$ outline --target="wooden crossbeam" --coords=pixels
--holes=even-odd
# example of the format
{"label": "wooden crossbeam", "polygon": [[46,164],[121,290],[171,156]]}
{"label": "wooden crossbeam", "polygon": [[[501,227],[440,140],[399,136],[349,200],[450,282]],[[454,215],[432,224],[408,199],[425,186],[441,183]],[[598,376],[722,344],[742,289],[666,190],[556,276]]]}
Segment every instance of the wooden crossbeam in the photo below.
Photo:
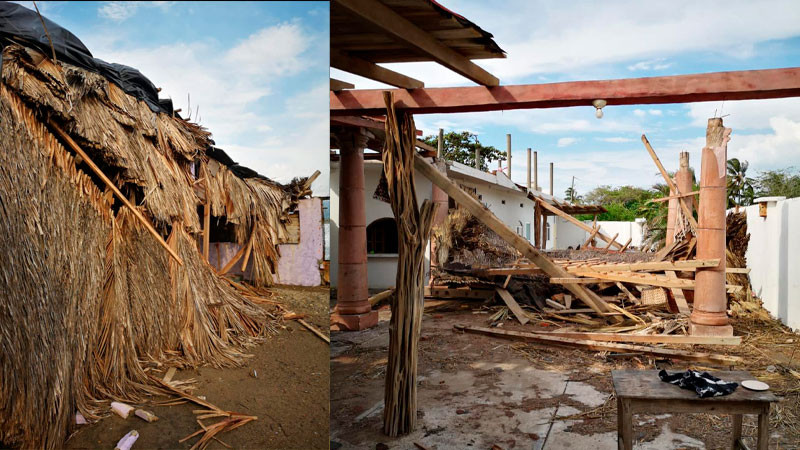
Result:
{"label": "wooden crossbeam", "polygon": [[[690,315],[691,311],[689,307],[686,299],[682,290],[678,288],[672,288],[671,291],[675,300],[677,306],[680,313],[686,315]],[[666,271],[665,274],[669,279],[677,280],[678,279],[677,275],[675,271]]]}
{"label": "wooden crossbeam", "polygon": [[[616,239],[619,235],[619,233],[616,233],[608,242],[606,246],[605,245],[604,250],[608,250],[611,247],[612,243],[616,243]],[[617,244],[621,249],[622,247],[622,246],[618,244]]]}
{"label": "wooden crossbeam", "polygon": [[[415,153],[415,169],[448,194],[454,201],[467,210],[480,221],[519,251],[530,261],[539,267],[546,273],[552,277],[569,277],[568,273],[537,249],[527,240],[512,230],[481,203],[454,183],[426,160]],[[580,285],[572,284],[565,287],[595,311],[600,314],[611,311],[607,303],[593,292]],[[618,323],[624,321],[618,317],[609,318]]]}
{"label": "wooden crossbeam", "polygon": [[549,336],[554,336],[578,339],[586,339],[598,341],[615,342],[645,343],[652,344],[671,344],[712,345],[737,345],[741,344],[742,336],[732,336],[728,337],[718,336],[674,335],[645,335],[614,333],[588,332],[564,332],[556,331],[552,332],[532,330],[533,333]]}
{"label": "wooden crossbeam", "polygon": [[580,269],[574,271],[575,274],[598,279],[625,282],[670,288],[694,289],[694,281],[682,279],[671,279],[663,275],[658,275],[646,273],[611,271],[602,272],[596,271],[588,271]]}
{"label": "wooden crossbeam", "polygon": [[[599,231],[599,227],[597,227],[593,225],[593,229],[589,236],[589,237],[584,243],[582,247],[585,247],[589,245],[595,237],[596,235]],[[596,220],[595,218],[595,222],[596,224]]]}
{"label": "wooden crossbeam", "polygon": [[594,284],[599,283],[604,280],[596,278],[580,277],[576,278],[565,277],[551,277],[549,281],[552,284]]}
{"label": "wooden crossbeam", "polygon": [[[362,59],[346,54],[340,51],[331,50],[330,59],[330,65],[335,68],[400,88],[409,89],[415,89],[425,87],[423,82]],[[338,91],[332,85],[332,91]]]}
{"label": "wooden crossbeam", "polygon": [[664,261],[626,263],[606,263],[587,265],[581,270],[604,271],[610,270],[627,271],[665,270],[682,271],[706,267],[716,267],[720,264],[720,259],[705,259],[701,260]]}
{"label": "wooden crossbeam", "polygon": [[695,191],[693,192],[677,195],[673,195],[665,197],[658,198],[647,201],[651,203],[670,201],[668,200],[678,199],[686,197],[691,197],[697,195],[699,195],[699,191]]}
{"label": "wooden crossbeam", "polygon": [[340,80],[332,78],[330,80],[330,91],[340,91],[346,89],[353,89],[355,88],[354,84],[350,83]]}
{"label": "wooden crossbeam", "polygon": [[[618,105],[682,103],[692,102],[796,97],[800,96],[800,67],[776,69],[724,72],[658,77],[501,86],[489,89],[479,87],[427,88],[410,91],[394,91],[396,105],[414,114],[571,107],[578,106],[590,107],[595,99],[605,99],[609,106]],[[332,115],[362,115],[378,114],[385,109],[381,90],[355,90],[330,94],[330,111]]]}
{"label": "wooden crossbeam", "polygon": [[382,3],[369,0],[335,0],[337,4],[359,18],[379,28],[395,39],[428,56],[438,63],[483,86],[499,86],[499,80],[463,55],[448,47],[425,31],[420,28]]}

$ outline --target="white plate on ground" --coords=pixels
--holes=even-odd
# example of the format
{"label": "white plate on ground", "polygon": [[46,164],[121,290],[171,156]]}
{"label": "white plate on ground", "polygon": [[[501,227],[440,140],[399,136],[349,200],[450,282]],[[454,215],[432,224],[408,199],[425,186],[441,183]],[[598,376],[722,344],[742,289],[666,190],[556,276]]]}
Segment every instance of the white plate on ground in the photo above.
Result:
{"label": "white plate on ground", "polygon": [[763,382],[756,380],[745,380],[741,382],[742,386],[750,390],[757,391],[765,391],[769,389],[769,385]]}

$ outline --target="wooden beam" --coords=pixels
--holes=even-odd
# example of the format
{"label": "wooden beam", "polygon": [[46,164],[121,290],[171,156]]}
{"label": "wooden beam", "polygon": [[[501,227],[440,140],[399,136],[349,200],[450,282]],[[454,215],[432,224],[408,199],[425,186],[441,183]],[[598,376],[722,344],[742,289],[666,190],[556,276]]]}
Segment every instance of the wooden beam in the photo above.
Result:
{"label": "wooden beam", "polygon": [[497,293],[514,315],[520,323],[520,324],[525,325],[530,320],[519,305],[515,300],[511,294],[504,288],[496,288]]}
{"label": "wooden beam", "polygon": [[695,192],[684,193],[686,194],[675,195],[649,200],[648,202],[654,203],[657,202],[663,202],[668,201],[673,199],[677,199],[699,195],[699,191],[693,191]]}
{"label": "wooden beam", "polygon": [[[533,199],[545,209],[577,226],[582,229],[590,233],[594,231],[590,227],[554,206],[534,196],[529,195],[529,198]],[[598,229],[596,235],[610,244],[612,243],[618,247],[616,248],[621,248],[623,246],[607,236]]]}
{"label": "wooden beam", "polygon": [[479,84],[486,86],[499,86],[499,80],[463,55],[448,47],[425,31],[420,28],[382,3],[369,0],[335,0],[336,4],[342,7],[359,18],[379,28],[393,38],[428,56],[440,64]]}
{"label": "wooden beam", "polygon": [[676,184],[666,171],[660,161],[657,155],[644,134],[643,133],[641,139],[651,157],[658,168],[668,187],[673,191],[674,191],[676,196],[679,196],[679,203],[683,212],[691,227],[692,232],[696,234],[698,226],[697,221],[695,220],[688,202],[682,195]]}
{"label": "wooden beam", "polygon": [[331,78],[330,81],[330,91],[340,91],[346,89],[353,89],[355,88],[354,84],[343,81],[337,79]]}
{"label": "wooden beam", "polygon": [[694,281],[682,279],[670,279],[663,275],[659,275],[643,273],[612,271],[603,272],[589,271],[579,269],[571,272],[575,274],[598,279],[631,283],[669,288],[694,289]]}
{"label": "wooden beam", "polygon": [[[469,211],[478,220],[486,225],[520,252],[525,257],[552,277],[568,277],[568,273],[535,248],[530,242],[512,230],[481,203],[454,183],[436,168],[419,155],[415,153],[415,169],[447,193],[457,203]],[[598,313],[610,312],[610,308],[598,295],[582,286],[572,284],[565,287]],[[617,322],[622,322],[621,318],[611,318]]]}
{"label": "wooden beam", "polygon": [[548,281],[552,284],[594,284],[602,282],[603,280],[597,278],[579,277],[578,278],[572,277],[563,277],[559,278],[555,277],[551,277]]}
{"label": "wooden beam", "polygon": [[549,336],[555,336],[576,339],[584,339],[609,342],[622,342],[656,344],[723,345],[740,345],[742,340],[741,336],[720,337],[714,336],[674,335],[645,335],[614,333],[586,332],[570,332],[552,331],[554,332],[532,330],[533,333]]}
{"label": "wooden beam", "polygon": [[400,88],[409,89],[415,89],[425,87],[423,82],[383,67],[376,64],[335,50],[331,50],[330,59],[330,65],[335,68]]}
{"label": "wooden beam", "polygon": [[625,287],[623,283],[617,281],[615,284],[620,290],[620,291],[624,293],[633,304],[638,304],[640,301]]}
{"label": "wooden beam", "polygon": [[[219,274],[222,275],[226,274],[242,257],[246,251],[249,247],[249,245],[243,245],[239,250],[226,264],[220,271]],[[221,264],[221,261],[218,262]]]}
{"label": "wooden beam", "polygon": [[[791,68],[725,72],[644,78],[501,86],[488,89],[484,87],[433,88],[394,92],[397,106],[415,114],[487,111],[585,106],[590,107],[595,99],[605,99],[609,106],[619,105],[682,103],[712,101],[800,97],[800,66]],[[350,115],[375,114],[385,110],[381,90],[354,90],[331,94],[330,110],[332,115]]]}
{"label": "wooden beam", "polygon": [[[582,247],[585,247],[589,245],[595,237],[596,235],[599,231],[599,227],[596,227],[594,224],[593,227],[592,231],[589,236],[589,237],[584,243]],[[596,225],[596,214],[595,217],[595,222],[594,222]]]}
{"label": "wooden beam", "polygon": [[742,358],[734,356],[720,355],[650,347],[645,346],[606,342],[582,339],[573,339],[564,337],[552,336],[534,333],[503,330],[481,327],[467,327],[456,325],[455,329],[464,332],[521,341],[582,348],[597,351],[613,351],[630,353],[631,352],[640,353],[658,357],[727,365],[732,365],[742,362]]}
{"label": "wooden beam", "polygon": [[620,250],[620,253],[624,253],[625,252],[632,241],[632,237],[629,237],[629,238]]}
{"label": "wooden beam", "polygon": [[660,271],[664,270],[683,271],[692,270],[701,267],[715,267],[719,265],[720,259],[704,259],[702,260],[661,261],[626,263],[605,263],[581,266],[579,270],[605,271],[609,270],[630,271]]}
{"label": "wooden beam", "polygon": [[106,185],[114,194],[134,215],[139,222],[147,229],[175,260],[179,265],[183,265],[183,261],[178,255],[164,240],[153,227],[150,222],[139,211],[119,190],[116,186],[66,132],[65,132],[50,118],[48,122],[50,126],[68,145],[72,150],[82,158],[86,164]]}
{"label": "wooden beam", "polygon": [[[606,246],[605,245],[604,250],[608,250],[612,244],[612,243],[616,243],[616,238],[618,237],[619,233],[616,233],[608,242]],[[620,248],[624,248],[622,246],[617,243],[617,244]]]}

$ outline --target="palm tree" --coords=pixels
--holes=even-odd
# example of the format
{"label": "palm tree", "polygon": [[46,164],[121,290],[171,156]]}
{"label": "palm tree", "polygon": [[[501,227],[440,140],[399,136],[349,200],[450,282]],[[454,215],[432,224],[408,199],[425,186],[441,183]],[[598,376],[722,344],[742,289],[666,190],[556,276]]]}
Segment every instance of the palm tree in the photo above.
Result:
{"label": "palm tree", "polygon": [[582,196],[578,195],[576,189],[575,191],[574,187],[570,187],[565,190],[565,198],[569,200],[571,202],[569,203],[577,204],[581,203],[583,199]]}
{"label": "palm tree", "polygon": [[[647,202],[639,207],[638,214],[642,216],[646,219],[645,234],[642,249],[657,249],[663,247],[666,238],[667,218],[668,210],[666,202]],[[652,186],[651,190],[653,198],[669,196],[669,188],[666,184],[660,183]]]}
{"label": "palm tree", "polygon": [[736,157],[727,161],[727,181],[728,203],[729,207],[735,206],[738,212],[739,206],[747,206],[751,204],[754,198],[754,193],[753,180],[745,175],[749,166],[748,161],[739,161]]}

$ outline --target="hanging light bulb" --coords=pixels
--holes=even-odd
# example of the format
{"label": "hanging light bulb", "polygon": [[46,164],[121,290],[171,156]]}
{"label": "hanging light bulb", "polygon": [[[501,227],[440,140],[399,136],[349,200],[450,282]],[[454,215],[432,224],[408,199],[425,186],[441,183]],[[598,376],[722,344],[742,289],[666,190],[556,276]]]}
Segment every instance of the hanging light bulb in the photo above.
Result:
{"label": "hanging light bulb", "polygon": [[603,112],[602,110],[607,104],[606,100],[599,99],[592,101],[592,105],[596,108],[596,113],[595,111],[596,118],[601,119],[603,116]]}

